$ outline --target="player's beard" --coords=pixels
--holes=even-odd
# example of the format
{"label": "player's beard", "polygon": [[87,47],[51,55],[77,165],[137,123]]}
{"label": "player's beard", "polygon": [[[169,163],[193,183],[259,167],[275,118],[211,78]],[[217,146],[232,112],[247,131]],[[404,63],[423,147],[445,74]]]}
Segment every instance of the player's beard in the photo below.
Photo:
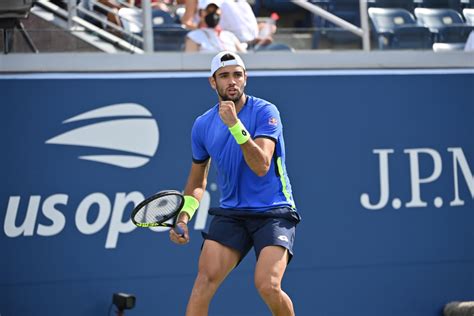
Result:
{"label": "player's beard", "polygon": [[234,97],[229,97],[229,96],[225,94],[225,90],[224,88],[221,93],[221,89],[216,84],[217,88],[218,89],[216,89],[219,96],[222,101],[232,101],[235,103],[237,103],[242,97],[244,93],[243,89]]}

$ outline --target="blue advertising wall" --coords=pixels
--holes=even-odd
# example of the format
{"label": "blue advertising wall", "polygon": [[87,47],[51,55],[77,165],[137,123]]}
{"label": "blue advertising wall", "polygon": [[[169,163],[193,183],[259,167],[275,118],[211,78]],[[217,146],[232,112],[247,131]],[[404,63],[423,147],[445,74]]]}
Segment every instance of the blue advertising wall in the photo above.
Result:
{"label": "blue advertising wall", "polygon": [[[293,300],[297,315],[431,316],[441,315],[443,306],[453,300],[474,300],[474,98],[474,72],[458,70],[382,70],[376,71],[280,72],[251,72],[246,92],[275,102],[281,112],[287,149],[287,167],[298,209],[303,218],[297,230],[295,256],[286,273],[283,286]],[[209,86],[205,73],[144,74],[86,74],[13,75],[0,77],[1,109],[0,272],[0,316],[108,315],[113,292],[133,293],[137,299],[136,306],[125,315],[183,315],[197,269],[197,262],[202,241],[200,234],[210,219],[207,215],[208,206],[217,206],[219,195],[215,183],[215,170],[211,171],[206,196],[191,226],[191,242],[183,247],[172,244],[164,230],[136,229],[128,220],[133,205],[158,190],[183,188],[191,161],[190,132],[194,118],[216,103],[216,96]],[[210,315],[235,316],[270,315],[253,286],[254,253],[250,253],[223,284],[212,302]]]}

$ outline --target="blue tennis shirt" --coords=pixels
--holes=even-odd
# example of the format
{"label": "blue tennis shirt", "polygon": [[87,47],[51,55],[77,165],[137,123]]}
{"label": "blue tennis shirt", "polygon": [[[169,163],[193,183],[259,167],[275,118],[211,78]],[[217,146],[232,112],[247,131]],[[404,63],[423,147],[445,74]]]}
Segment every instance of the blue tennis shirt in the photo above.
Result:
{"label": "blue tennis shirt", "polygon": [[264,100],[248,95],[246,103],[238,114],[240,120],[248,130],[253,139],[261,137],[272,139],[276,145],[274,154],[270,168],[267,174],[262,177],[257,176],[249,167],[245,161],[241,149],[218,114],[219,104],[217,104],[196,119],[192,129],[192,147],[193,161],[200,164],[211,158],[212,164],[217,167],[218,177],[218,184],[221,191],[220,206],[222,208],[260,212],[284,206],[295,208],[290,182],[285,167],[285,149],[281,122],[279,112],[276,106]]}

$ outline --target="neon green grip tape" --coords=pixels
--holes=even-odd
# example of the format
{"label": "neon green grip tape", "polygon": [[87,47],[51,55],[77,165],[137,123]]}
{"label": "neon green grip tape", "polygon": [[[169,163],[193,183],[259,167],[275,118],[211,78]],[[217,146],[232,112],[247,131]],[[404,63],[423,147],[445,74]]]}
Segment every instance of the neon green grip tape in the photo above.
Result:
{"label": "neon green grip tape", "polygon": [[194,197],[189,195],[185,195],[184,198],[184,203],[180,213],[184,212],[188,214],[189,218],[190,221],[191,219],[198,208],[199,206],[199,201],[195,198]]}
{"label": "neon green grip tape", "polygon": [[243,144],[249,140],[250,139],[250,135],[248,131],[247,131],[245,127],[239,119],[236,124],[233,126],[229,128],[229,130],[239,145]]}

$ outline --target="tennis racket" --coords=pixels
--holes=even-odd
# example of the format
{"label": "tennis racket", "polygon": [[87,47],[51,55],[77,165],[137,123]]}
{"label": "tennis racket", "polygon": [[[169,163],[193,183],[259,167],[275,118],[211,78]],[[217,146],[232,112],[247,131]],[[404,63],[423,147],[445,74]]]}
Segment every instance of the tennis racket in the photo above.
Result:
{"label": "tennis racket", "polygon": [[[134,224],[139,227],[149,228],[150,227],[173,227],[176,233],[184,237],[184,232],[182,228],[175,225],[176,218],[183,206],[184,202],[184,197],[180,192],[173,190],[165,190],[157,193],[147,198],[136,206],[133,210],[131,215],[131,219]],[[173,223],[168,223],[166,222],[174,217]]]}

